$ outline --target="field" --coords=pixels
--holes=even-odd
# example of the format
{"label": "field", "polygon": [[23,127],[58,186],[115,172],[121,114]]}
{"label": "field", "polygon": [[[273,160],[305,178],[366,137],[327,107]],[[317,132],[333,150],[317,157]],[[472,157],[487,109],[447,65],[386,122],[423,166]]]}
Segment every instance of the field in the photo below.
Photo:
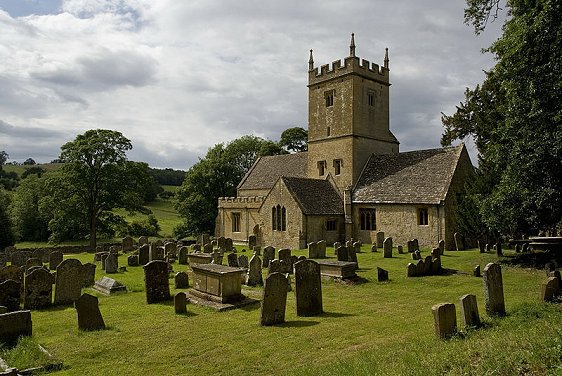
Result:
{"label": "field", "polygon": [[[371,253],[366,245],[358,257],[360,268],[358,273],[366,283],[351,285],[322,280],[324,314],[306,318],[295,316],[294,292],[288,292],[286,324],[273,327],[259,327],[259,305],[218,313],[208,308],[188,304],[188,315],[174,315],[173,303],[147,305],[145,299],[142,267],[129,267],[124,271],[110,276],[128,286],[128,293],[107,297],[88,289],[82,290],[99,297],[101,311],[108,329],[97,332],[78,332],[75,309],[67,307],[32,312],[34,338],[66,365],[55,375],[119,375],[132,374],[167,375],[279,375],[435,375],[439,374],[508,375],[516,374],[533,375],[562,374],[562,309],[561,305],[538,302],[539,285],[545,278],[545,271],[502,265],[507,318],[488,318],[484,311],[482,279],[471,275],[472,267],[497,260],[494,254],[481,254],[475,250],[445,253],[442,260],[446,275],[406,278],[406,266],[411,256],[406,254],[384,259],[381,252]],[[431,305],[442,302],[457,302],[457,315],[460,320],[459,298],[466,293],[476,294],[484,328],[464,331],[456,338],[446,341],[435,339]],[[390,281],[378,283],[376,277],[376,266],[389,270]],[[245,288],[243,293],[260,298],[262,288]],[[73,255],[83,262],[92,262],[93,254]],[[174,264],[175,271],[189,271],[189,266]],[[98,265],[96,280],[104,276]],[[120,265],[126,265],[126,256],[120,256]],[[171,294],[178,293],[170,279]],[[513,251],[506,251],[507,259],[513,256]],[[307,254],[303,249],[292,254]],[[333,255],[333,248],[328,248],[329,255]],[[422,250],[423,257],[429,250]]]}

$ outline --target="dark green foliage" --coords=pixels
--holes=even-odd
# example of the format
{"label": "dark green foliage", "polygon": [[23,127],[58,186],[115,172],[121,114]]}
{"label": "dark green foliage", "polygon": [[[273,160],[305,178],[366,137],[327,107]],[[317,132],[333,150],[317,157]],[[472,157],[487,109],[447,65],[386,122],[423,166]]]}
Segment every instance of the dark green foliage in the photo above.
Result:
{"label": "dark green foliage", "polygon": [[[562,2],[553,0],[536,0],[532,1],[514,0],[506,3],[511,18],[504,24],[503,34],[488,50],[497,56],[497,64],[487,75],[485,82],[474,90],[467,90],[465,101],[453,116],[443,116],[445,132],[441,141],[445,146],[455,139],[470,135],[475,137],[481,160],[485,165],[486,170],[480,171],[486,186],[481,187],[481,197],[476,201],[482,220],[489,229],[506,235],[527,234],[542,230],[552,230],[561,224],[562,212],[561,188],[562,184],[562,52]],[[499,1],[469,0],[466,16],[467,21],[472,22],[477,32],[485,27],[487,16],[497,9]]]}
{"label": "dark green foliage", "polygon": [[31,158],[26,159],[23,163],[23,165],[34,165],[37,163]]}
{"label": "dark green foliage", "polygon": [[161,229],[155,216],[151,214],[145,219],[139,220],[135,220],[127,226],[127,231],[121,235],[144,236],[158,236],[158,233]]}
{"label": "dark green foliage", "polygon": [[31,175],[36,175],[39,177],[40,177],[47,171],[41,167],[37,166],[33,166],[35,167],[28,168],[27,167],[23,173],[22,172],[21,178],[24,179]]}
{"label": "dark green foliage", "polygon": [[12,217],[15,231],[19,240],[32,241],[44,241],[48,240],[50,233],[48,228],[49,218],[44,216],[40,211],[40,203],[44,198],[46,193],[44,180],[35,175],[30,175],[28,178],[24,179],[14,194],[10,212]]}
{"label": "dark green foliage", "polygon": [[175,170],[170,168],[162,169],[152,168],[148,169],[150,175],[153,176],[157,183],[161,185],[165,185],[180,186],[184,180],[186,172],[182,170]]}
{"label": "dark green foliage", "polygon": [[10,202],[9,197],[3,190],[0,190],[0,251],[3,251],[5,247],[13,245],[15,241],[15,237],[12,228],[12,224],[9,217],[8,212],[8,207]]}
{"label": "dark green foliage", "polygon": [[2,167],[6,162],[10,156],[4,151],[0,151],[0,189],[3,188],[9,190],[11,190],[18,186],[19,178],[16,172],[8,172],[4,171]]}
{"label": "dark green foliage", "polygon": [[280,141],[279,145],[283,147],[287,150],[290,150],[296,152],[307,151],[308,132],[306,129],[299,127],[294,127],[286,129],[282,132]]}

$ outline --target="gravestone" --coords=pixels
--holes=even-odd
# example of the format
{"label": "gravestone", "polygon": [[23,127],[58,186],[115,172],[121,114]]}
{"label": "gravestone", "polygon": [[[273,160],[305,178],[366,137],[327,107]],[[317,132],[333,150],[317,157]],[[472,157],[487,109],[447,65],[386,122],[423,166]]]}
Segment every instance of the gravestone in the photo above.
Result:
{"label": "gravestone", "polygon": [[192,251],[195,253],[200,253],[201,251],[201,244],[193,244],[192,246],[191,244]]}
{"label": "gravestone", "polygon": [[325,240],[321,240],[317,242],[317,249],[318,253],[317,254],[318,258],[326,258],[326,250],[327,244]]}
{"label": "gravestone", "polygon": [[152,243],[152,246],[155,247],[163,247],[164,245],[164,244],[163,240],[159,239],[158,239]]}
{"label": "gravestone", "polygon": [[383,269],[379,267],[377,267],[377,272],[378,282],[387,281],[388,281],[388,271]]}
{"label": "gravestone", "polygon": [[421,255],[420,251],[414,251],[412,255],[412,259],[415,260],[419,260],[421,259]]}
{"label": "gravestone", "polygon": [[248,239],[248,246],[251,250],[257,243],[257,237],[254,235],[250,235]]}
{"label": "gravestone", "polygon": [[398,245],[397,248],[398,254],[402,254],[404,253],[403,251],[403,247],[402,245]]}
{"label": "gravestone", "polygon": [[476,327],[480,326],[480,319],[478,311],[476,296],[469,294],[465,294],[460,299],[460,303],[461,315],[462,321],[465,327]]}
{"label": "gravestone", "polygon": [[100,280],[96,281],[93,287],[93,289],[105,295],[110,295],[121,292],[126,292],[126,286],[115,280],[104,275]]}
{"label": "gravestone", "polygon": [[118,269],[118,255],[115,253],[110,253],[105,260],[105,271],[106,273],[111,274],[117,273]]}
{"label": "gravestone", "polygon": [[316,242],[312,242],[308,244],[308,258],[313,259],[319,258],[318,257],[318,246]]}
{"label": "gravestone", "polygon": [[371,247],[371,252],[377,252],[377,248],[376,244],[373,244]]}
{"label": "gravestone", "polygon": [[296,308],[297,316],[302,316],[304,317],[317,315],[323,313],[322,300],[321,278],[320,269],[320,265],[314,261],[310,260],[304,260],[296,263],[294,267],[295,269],[295,288]]}
{"label": "gravestone", "polygon": [[139,247],[138,251],[139,265],[143,265],[147,264],[150,260],[150,246],[147,244],[143,244],[143,245]]}
{"label": "gravestone", "polygon": [[503,252],[501,239],[497,241],[496,248],[496,253],[498,257],[503,257]]}
{"label": "gravestone", "polygon": [[58,251],[54,251],[49,254],[49,269],[52,270],[56,270],[57,266],[63,261],[63,256],[62,252]]}
{"label": "gravestone", "polygon": [[384,253],[383,256],[385,258],[392,258],[392,248],[393,246],[391,237],[388,237],[384,240],[383,245],[383,249]]}
{"label": "gravestone", "polygon": [[187,312],[187,297],[185,292],[178,292],[174,297],[174,305],[175,313],[178,314],[186,314]]}
{"label": "gravestone", "polygon": [[145,280],[146,300],[148,304],[157,303],[163,301],[167,301],[171,299],[168,278],[168,263],[160,260],[154,260],[143,266],[144,270]]}
{"label": "gravestone", "polygon": [[425,257],[423,265],[424,265],[422,275],[430,275],[431,273],[432,261],[432,257],[429,255]]}
{"label": "gravestone", "polygon": [[517,253],[521,253],[521,248],[520,244],[515,244],[515,252]]}
{"label": "gravestone", "polygon": [[242,255],[238,256],[238,266],[244,268],[249,268],[249,264],[248,257],[245,255]]}
{"label": "gravestone", "polygon": [[541,284],[541,288],[540,299],[542,301],[554,301],[557,296],[560,295],[560,290],[561,288],[559,279],[555,277],[549,277],[546,281]]}
{"label": "gravestone", "polygon": [[57,266],[55,284],[55,288],[54,305],[70,305],[81,296],[81,290],[84,280],[82,269],[82,263],[76,259],[66,259]]}
{"label": "gravestone", "polygon": [[490,316],[496,315],[501,316],[505,315],[505,307],[501,266],[495,263],[488,263],[484,269],[483,275],[485,306],[487,314]]}
{"label": "gravestone", "polygon": [[334,255],[337,255],[336,250],[343,245],[339,242],[334,242],[333,246],[334,250]]}
{"label": "gravestone", "polygon": [[25,264],[25,271],[34,266],[43,266],[42,260],[38,259],[40,258],[34,258],[32,257],[28,259],[27,260]]}
{"label": "gravestone", "polygon": [[407,247],[408,253],[413,253],[415,251],[413,242],[414,241],[411,240],[407,241]]}
{"label": "gravestone", "polygon": [[434,320],[435,333],[438,337],[443,339],[448,338],[455,334],[457,327],[456,316],[456,312],[455,305],[451,303],[441,303],[433,306],[432,309]]}
{"label": "gravestone", "polygon": [[481,277],[481,269],[480,265],[476,265],[473,269],[473,276],[476,277]]}
{"label": "gravestone", "polygon": [[262,267],[266,268],[267,267],[269,266],[269,262],[274,259],[275,259],[275,248],[271,246],[268,246],[264,248],[263,253]]}
{"label": "gravestone", "polygon": [[261,247],[256,245],[257,246],[254,246],[252,250],[253,250],[253,253],[259,255],[257,256],[261,256]]}
{"label": "gravestone", "polygon": [[277,259],[274,259],[269,262],[268,271],[268,275],[274,273],[280,273],[282,269],[281,262],[281,261]]}
{"label": "gravestone", "polygon": [[355,247],[349,247],[351,248],[347,248],[348,257],[348,261],[350,262],[354,262],[356,265],[356,269],[358,269],[358,262],[357,258],[356,251]]}
{"label": "gravestone", "polygon": [[349,257],[347,248],[345,246],[341,246],[336,249],[337,260],[340,261],[349,261]]}
{"label": "gravestone", "polygon": [[210,243],[210,238],[209,234],[204,233],[199,236],[198,241],[197,243],[205,245],[204,244]]}
{"label": "gravestone", "polygon": [[414,251],[418,251],[420,250],[419,246],[419,242],[417,238],[415,238],[414,237],[413,242]]}
{"label": "gravestone", "polygon": [[249,286],[262,286],[263,284],[262,267],[262,263],[260,257],[255,253],[250,260],[246,284]]}
{"label": "gravestone", "polygon": [[424,269],[425,269],[424,265],[424,261],[423,259],[419,259],[416,265],[416,275],[419,276],[423,276],[424,274]]}
{"label": "gravestone", "polygon": [[137,255],[129,255],[127,258],[127,265],[132,267],[137,266],[139,266],[139,256]]}
{"label": "gravestone", "polygon": [[32,324],[31,313],[28,309],[27,310],[19,311],[0,314],[0,343],[4,343],[10,345],[15,344],[20,336],[32,336]]}
{"label": "gravestone", "polygon": [[173,242],[168,242],[164,244],[165,257],[172,258],[177,258],[177,244]]}
{"label": "gravestone", "polygon": [[128,236],[127,236],[123,238],[122,239],[122,251],[125,252],[130,252],[134,250],[134,241],[132,237]]}
{"label": "gravestone", "polygon": [[164,247],[160,246],[156,246],[154,242],[150,248],[150,261],[155,261],[159,260],[161,261],[165,259],[165,251]]}
{"label": "gravestone", "polygon": [[226,238],[221,236],[222,237],[217,238],[217,247],[222,250],[226,249],[225,248]]}
{"label": "gravestone", "polygon": [[220,265],[222,264],[223,257],[222,253],[217,250],[218,251],[214,251],[211,253],[212,259],[211,263],[213,264]]}
{"label": "gravestone", "polygon": [[40,262],[43,263],[45,259],[45,249],[39,248],[41,249],[36,249],[32,251],[32,258],[36,258],[42,261]]}
{"label": "gravestone", "polygon": [[480,253],[485,253],[486,249],[485,251],[485,245],[483,241],[479,240],[477,241],[479,250]]}
{"label": "gravestone", "polygon": [[148,238],[145,236],[140,236],[138,239],[138,248],[142,247],[144,245],[148,245]]}
{"label": "gravestone", "polygon": [[464,249],[462,240],[462,236],[460,233],[456,232],[454,234],[454,239],[455,243],[456,251],[461,251]]}
{"label": "gravestone", "polygon": [[383,244],[385,239],[385,235],[384,232],[381,231],[376,234],[376,242],[377,248],[383,248]]}
{"label": "gravestone", "polygon": [[189,288],[189,278],[187,273],[185,272],[179,272],[175,274],[174,281],[175,289],[182,289]]}
{"label": "gravestone", "polygon": [[8,312],[11,312],[20,310],[20,305],[22,284],[18,281],[12,280],[7,280],[0,283],[0,306],[6,307]]}
{"label": "gravestone", "polygon": [[268,275],[265,281],[262,301],[261,306],[260,325],[267,326],[284,323],[285,321],[285,315],[287,295],[287,290],[288,281],[284,274],[276,272]]}
{"label": "gravestone", "polygon": [[89,287],[93,286],[95,281],[95,277],[96,265],[92,263],[86,263],[82,265],[83,281],[83,287]]}
{"label": "gravestone", "polygon": [[0,282],[2,282],[8,280],[13,280],[18,282],[23,283],[24,279],[24,273],[23,268],[16,266],[12,265],[8,265],[1,268],[0,269]]}
{"label": "gravestone", "polygon": [[227,257],[228,266],[233,267],[238,267],[238,257],[236,253],[229,253]]}
{"label": "gravestone", "polygon": [[488,253],[490,252],[490,244],[487,243],[485,246],[485,250],[487,254]]}
{"label": "gravestone", "polygon": [[22,267],[20,266],[25,266],[27,261],[31,256],[31,252],[25,251],[16,251],[12,253],[11,258],[11,263],[12,265]]}
{"label": "gravestone", "polygon": [[417,268],[415,264],[413,263],[408,263],[407,268],[407,277],[414,277],[418,275],[416,275],[417,269]]}
{"label": "gravestone", "polygon": [[183,246],[179,248],[178,256],[178,263],[181,265],[187,265],[188,263],[188,256],[187,258],[188,252],[188,247],[184,246]]}
{"label": "gravestone", "polygon": [[361,253],[361,249],[362,243],[359,241],[357,241],[353,243],[352,246],[355,251],[355,253]]}
{"label": "gravestone", "polygon": [[109,247],[109,253],[112,254],[118,254],[119,252],[119,248],[116,246],[113,245]]}
{"label": "gravestone", "polygon": [[105,329],[105,324],[99,308],[99,304],[98,297],[85,293],[73,303],[78,317],[78,326],[79,330],[90,331],[101,330]]}
{"label": "gravestone", "polygon": [[203,245],[203,247],[202,251],[205,253],[212,253],[213,251],[213,247],[212,243],[207,243]]}
{"label": "gravestone", "polygon": [[291,254],[291,250],[289,249],[280,249],[278,252],[278,259],[282,261],[283,261],[282,266],[285,268],[280,272],[284,273],[287,273],[292,274],[293,272],[293,264]]}
{"label": "gravestone", "polygon": [[101,253],[100,258],[101,265],[101,269],[105,271],[106,261],[107,257],[108,259],[109,253],[107,252],[103,252],[105,253]]}
{"label": "gravestone", "polygon": [[231,251],[234,249],[233,242],[234,241],[230,238],[226,238],[225,241],[224,247],[226,251],[230,252]]}
{"label": "gravestone", "polygon": [[440,255],[444,255],[445,247],[445,242],[444,240],[440,240],[438,244],[439,252],[440,250]]}

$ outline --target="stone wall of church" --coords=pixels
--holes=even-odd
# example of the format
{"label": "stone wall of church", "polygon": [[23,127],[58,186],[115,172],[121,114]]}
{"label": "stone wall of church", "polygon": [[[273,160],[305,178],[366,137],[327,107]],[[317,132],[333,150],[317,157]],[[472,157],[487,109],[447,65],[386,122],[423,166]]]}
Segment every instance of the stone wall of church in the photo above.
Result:
{"label": "stone wall of church", "polygon": [[[263,202],[264,196],[256,196],[254,197],[237,197],[219,198],[218,203],[218,213],[215,225],[215,235],[232,238],[235,243],[246,243],[250,235],[253,235],[253,231],[256,224],[260,223],[259,209]],[[235,215],[239,216],[238,228],[233,224]]]}
{"label": "stone wall of church", "polygon": [[[306,244],[319,241],[324,240],[329,244],[336,242],[341,242],[345,240],[344,237],[345,230],[344,225],[344,216],[306,216],[306,233],[307,237]],[[327,231],[327,220],[336,220],[336,229],[332,231]]]}

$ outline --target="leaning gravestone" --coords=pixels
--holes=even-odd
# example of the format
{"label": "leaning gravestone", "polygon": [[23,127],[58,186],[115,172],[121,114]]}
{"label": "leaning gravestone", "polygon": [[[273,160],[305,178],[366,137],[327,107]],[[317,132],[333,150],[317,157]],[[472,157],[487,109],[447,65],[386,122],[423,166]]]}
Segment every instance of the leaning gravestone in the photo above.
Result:
{"label": "leaning gravestone", "polygon": [[484,293],[486,311],[489,316],[493,316],[496,315],[501,316],[505,315],[505,307],[502,276],[500,264],[490,263],[485,266],[483,273]]}
{"label": "leaning gravestone", "polygon": [[56,270],[57,266],[63,261],[63,256],[62,252],[58,251],[54,251],[49,254],[49,269],[52,270]]}
{"label": "leaning gravestone", "polygon": [[287,293],[287,289],[288,281],[284,274],[275,272],[271,274],[266,278],[265,282],[261,307],[260,325],[267,326],[278,324],[285,322],[285,316]]}
{"label": "leaning gravestone", "polygon": [[15,344],[20,336],[32,336],[32,326],[31,313],[28,309],[27,310],[19,311],[0,314],[0,343],[10,344]]}
{"label": "leaning gravestone", "polygon": [[175,274],[174,280],[174,284],[176,289],[180,289],[189,288],[189,278],[187,273],[185,272],[179,272]]}
{"label": "leaning gravestone", "polygon": [[126,292],[126,286],[115,280],[104,275],[100,280],[96,281],[93,287],[93,289],[105,295],[111,295],[120,292]]}
{"label": "leaning gravestone", "polygon": [[85,293],[78,299],[74,303],[78,318],[78,326],[79,330],[90,331],[105,329],[105,324],[99,308],[99,303],[98,298],[92,295]]}
{"label": "leaning gravestone", "polygon": [[178,314],[186,314],[187,312],[187,297],[185,292],[178,292],[174,297],[174,305],[175,313]]}
{"label": "leaning gravestone", "polygon": [[134,241],[132,237],[128,236],[127,236],[123,238],[122,239],[122,251],[125,252],[130,252],[134,250]]}
{"label": "leaning gravestone", "polygon": [[105,262],[105,272],[109,274],[112,274],[117,273],[118,269],[118,255],[114,253],[110,253],[106,259]]}
{"label": "leaning gravestone", "polygon": [[388,281],[388,271],[383,269],[379,267],[377,267],[377,270],[378,282],[387,281]]}
{"label": "leaning gravestone", "polygon": [[42,309],[51,306],[52,298],[53,277],[50,272],[42,268],[37,268],[30,273],[25,277],[24,298],[24,309]]}
{"label": "leaning gravestone", "polygon": [[139,261],[139,265],[143,265],[147,264],[150,260],[150,246],[147,244],[143,244],[143,245],[139,247],[138,252]]}
{"label": "leaning gravestone", "polygon": [[188,256],[187,258],[188,252],[188,248],[189,247],[183,246],[179,248],[178,257],[178,263],[181,265],[187,265],[188,263]]}
{"label": "leaning gravestone", "polygon": [[456,316],[456,312],[455,305],[451,303],[440,303],[442,304],[437,304],[432,307],[432,311],[434,316],[434,321],[435,333],[438,337],[443,339],[451,337],[456,331],[457,327]]}
{"label": "leaning gravestone", "polygon": [[295,263],[295,292],[297,316],[314,316],[323,313],[322,300],[322,293],[321,282],[320,265],[314,261],[310,260],[303,260]]}
{"label": "leaning gravestone", "polygon": [[388,237],[384,240],[383,245],[383,250],[384,252],[383,257],[386,258],[392,258],[392,246],[393,246],[391,237]]}
{"label": "leaning gravestone", "polygon": [[267,267],[269,266],[269,262],[274,259],[275,259],[275,248],[271,246],[268,246],[263,249],[263,256],[262,267],[266,268]]}
{"label": "leaning gravestone", "polygon": [[96,264],[90,263],[86,263],[82,265],[83,279],[83,287],[89,287],[93,286],[95,282],[95,278]]}
{"label": "leaning gravestone", "polygon": [[249,267],[247,275],[247,280],[246,284],[249,286],[255,286],[259,285],[259,286],[263,285],[263,279],[262,272],[261,268],[262,264],[260,257],[255,253],[250,260]]}
{"label": "leaning gravestone", "polygon": [[465,294],[460,299],[460,303],[461,315],[463,323],[466,327],[476,327],[480,326],[480,319],[478,311],[476,296],[469,294]]}
{"label": "leaning gravestone", "polygon": [[0,284],[0,306],[5,306],[8,312],[11,312],[20,310],[21,290],[21,283],[17,281],[13,280],[6,280]]}
{"label": "leaning gravestone", "polygon": [[82,269],[82,263],[76,259],[66,259],[57,266],[56,274],[54,304],[57,305],[70,305],[80,297],[84,279]]}
{"label": "leaning gravestone", "polygon": [[160,260],[154,260],[145,265],[144,266],[146,298],[148,304],[171,300],[168,278],[168,263]]}

